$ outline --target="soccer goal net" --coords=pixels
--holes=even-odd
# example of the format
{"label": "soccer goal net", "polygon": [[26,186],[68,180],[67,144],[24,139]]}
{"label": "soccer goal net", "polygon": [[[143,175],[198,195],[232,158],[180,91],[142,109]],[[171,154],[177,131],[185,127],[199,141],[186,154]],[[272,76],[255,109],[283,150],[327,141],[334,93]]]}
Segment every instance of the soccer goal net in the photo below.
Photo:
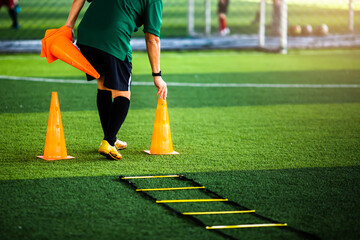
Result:
{"label": "soccer goal net", "polygon": [[[360,0],[354,0],[241,0],[187,0],[188,10],[188,35],[195,37],[232,37],[233,41],[229,46],[257,47],[265,49],[271,49],[286,52],[287,48],[310,48],[356,46],[360,46],[360,15]],[[228,31],[223,31],[224,27],[223,21]]]}

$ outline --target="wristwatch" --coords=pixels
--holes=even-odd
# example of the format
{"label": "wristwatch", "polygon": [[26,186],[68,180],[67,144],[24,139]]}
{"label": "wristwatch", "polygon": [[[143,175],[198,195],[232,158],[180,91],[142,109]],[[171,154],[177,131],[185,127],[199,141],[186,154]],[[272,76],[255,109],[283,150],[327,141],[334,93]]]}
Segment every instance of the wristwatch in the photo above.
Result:
{"label": "wristwatch", "polygon": [[152,73],[153,78],[154,77],[157,76],[161,76],[161,70],[157,73]]}

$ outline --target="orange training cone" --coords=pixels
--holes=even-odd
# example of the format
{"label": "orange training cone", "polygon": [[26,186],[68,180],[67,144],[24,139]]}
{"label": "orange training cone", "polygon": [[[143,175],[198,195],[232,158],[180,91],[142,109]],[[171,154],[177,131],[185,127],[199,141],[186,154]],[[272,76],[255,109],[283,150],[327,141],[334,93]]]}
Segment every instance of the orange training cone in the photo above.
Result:
{"label": "orange training cone", "polygon": [[170,154],[180,154],[173,150],[172,138],[171,137],[170,126],[166,100],[159,98],[158,100],[156,113],[151,144],[150,150],[144,151],[149,154],[161,155]]}
{"label": "orange training cone", "polygon": [[50,63],[58,59],[59,59],[69,64],[90,75],[97,79],[100,77],[99,73],[92,66],[72,42],[72,29],[64,25],[58,29],[50,29],[46,31],[45,36],[42,40],[42,44],[41,57],[46,57],[49,64]]}
{"label": "orange training cone", "polygon": [[45,160],[53,160],[70,159],[75,157],[67,156],[67,153],[64,135],[62,123],[58,98],[57,92],[52,92],[49,116],[47,130],[45,145],[44,156],[37,156]]}

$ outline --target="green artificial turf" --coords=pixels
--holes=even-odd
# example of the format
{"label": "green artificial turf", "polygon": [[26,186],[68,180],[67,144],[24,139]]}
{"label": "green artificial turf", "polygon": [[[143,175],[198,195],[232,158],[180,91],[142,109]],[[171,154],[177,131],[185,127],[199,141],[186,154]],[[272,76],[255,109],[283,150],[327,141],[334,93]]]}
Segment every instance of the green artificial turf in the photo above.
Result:
{"label": "green artificial turf", "polygon": [[[57,162],[45,162],[34,157],[42,154],[45,141],[48,113],[1,114],[1,122],[8,123],[0,128],[5,137],[1,141],[2,146],[9,142],[7,147],[1,149],[4,165],[0,171],[3,179],[24,179],[36,177],[86,176],[116,174],[120,171],[127,174],[162,172],[186,172],[193,170],[200,172],[209,172],[218,170],[275,169],[310,167],[318,167],[353,166],[358,164],[359,128],[359,119],[360,109],[359,104],[333,105],[292,105],[256,107],[238,107],[187,109],[173,109],[169,110],[174,148],[182,155],[168,156],[148,156],[142,152],[150,147],[155,110],[131,110],[118,136],[132,147],[123,151],[124,159],[120,162],[108,161],[96,153],[98,144],[103,139],[96,111],[82,112],[61,112],[69,156],[74,155],[77,159]],[[22,158],[13,158],[14,154],[19,148],[23,150]]]}
{"label": "green artificial turf", "polygon": [[[132,86],[132,99],[129,114],[118,136],[130,146],[121,152],[124,157],[122,161],[110,161],[97,153],[97,148],[103,137],[96,109],[96,84],[52,83],[3,79],[1,80],[0,131],[0,208],[0,239],[74,239],[222,239],[221,235],[200,227],[187,218],[182,218],[138,193],[117,179],[121,175],[185,174],[217,193],[247,208],[254,208],[259,215],[289,224],[289,228],[276,228],[229,230],[222,231],[236,238],[255,239],[306,239],[315,236],[325,239],[356,239],[359,235],[359,212],[355,204],[360,195],[356,187],[359,183],[360,129],[360,88],[309,88],[169,87],[168,108],[174,149],[182,154],[167,156],[150,156],[142,152],[150,147],[156,104],[156,92],[153,86]],[[322,51],[294,51],[286,55],[229,51],[187,52],[166,52],[161,55],[165,81],[172,83],[341,84],[360,85],[360,50],[326,50]],[[48,65],[39,55],[23,54],[19,55],[0,55],[0,75],[65,79],[84,79],[82,72],[59,61]],[[58,92],[68,154],[76,158],[49,162],[35,157],[43,154],[50,101],[52,91]],[[201,216],[205,224],[221,224],[258,223],[264,221],[249,215]],[[152,82],[146,53],[134,53],[134,82]],[[154,193],[155,198],[206,198],[202,191],[190,191]],[[176,211],[229,209],[222,203],[206,204],[177,204]],[[166,181],[135,181],[140,187],[176,186],[178,182],[167,179]]]}
{"label": "green artificial turf", "polygon": [[[37,180],[14,180],[2,181],[0,185],[5,198],[1,198],[1,212],[6,218],[1,218],[0,223],[5,231],[0,232],[1,239],[33,239],[44,238],[61,239],[65,238],[114,239],[152,239],[156,238],[185,239],[224,239],[219,235],[204,229],[186,217],[182,218],[134,190],[127,185],[117,180],[118,176],[86,177],[52,178]],[[343,167],[341,168],[306,168],[279,170],[247,171],[228,171],[205,173],[189,173],[185,175],[193,178],[211,190],[220,193],[231,201],[235,201],[248,208],[255,209],[257,214],[287,223],[301,232],[283,228],[245,229],[240,230],[234,229],[222,230],[227,234],[236,238],[255,239],[310,239],[315,236],[325,239],[355,239],[360,225],[358,219],[357,201],[360,191],[353,186],[360,182],[359,167]],[[198,216],[206,225],[260,223],[266,223],[266,221],[248,214],[235,215]],[[174,203],[169,205],[180,212],[191,211],[203,211],[236,210],[225,203]],[[210,198],[197,190],[190,191],[164,192],[151,195],[159,199]],[[156,187],[185,186],[181,183],[162,179],[161,181],[141,180],[134,181],[140,187]]]}
{"label": "green artificial turf", "polygon": [[6,194],[7,198],[1,200],[1,209],[2,215],[7,217],[0,220],[2,228],[0,235],[2,239],[41,239],[45,238],[58,239],[68,238],[73,239],[151,239],[158,238],[153,233],[154,228],[161,234],[161,238],[182,238],[173,235],[173,231],[168,231],[175,225],[185,236],[196,237],[213,237],[212,233],[206,232],[187,221],[178,217],[153,203],[145,200],[138,194],[134,194],[132,190],[117,181],[115,177],[86,177],[84,178],[53,178],[42,180],[10,181],[1,182],[2,194]]}

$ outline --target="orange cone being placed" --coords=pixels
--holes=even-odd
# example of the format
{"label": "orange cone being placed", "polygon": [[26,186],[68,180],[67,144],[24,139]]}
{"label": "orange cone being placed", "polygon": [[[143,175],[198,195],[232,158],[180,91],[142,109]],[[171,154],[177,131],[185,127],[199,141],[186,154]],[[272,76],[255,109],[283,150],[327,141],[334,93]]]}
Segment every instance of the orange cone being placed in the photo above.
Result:
{"label": "orange cone being placed", "polygon": [[172,138],[171,137],[169,118],[168,113],[167,104],[166,100],[159,98],[158,101],[153,132],[150,150],[144,151],[149,154],[159,155],[174,154],[180,154],[173,150]]}
{"label": "orange cone being placed", "polygon": [[72,29],[66,26],[62,26],[61,28],[57,29],[50,29],[46,31],[45,36],[42,40],[42,44],[41,57],[46,57],[49,64],[50,63],[58,59],[59,59],[92,76],[97,79],[101,76],[99,74],[81,53],[78,49],[72,42]]}
{"label": "orange cone being placed", "polygon": [[67,153],[64,135],[62,122],[61,118],[60,109],[57,92],[52,92],[49,116],[47,130],[45,145],[44,156],[37,156],[45,160],[53,160],[70,159],[75,157],[67,156]]}

